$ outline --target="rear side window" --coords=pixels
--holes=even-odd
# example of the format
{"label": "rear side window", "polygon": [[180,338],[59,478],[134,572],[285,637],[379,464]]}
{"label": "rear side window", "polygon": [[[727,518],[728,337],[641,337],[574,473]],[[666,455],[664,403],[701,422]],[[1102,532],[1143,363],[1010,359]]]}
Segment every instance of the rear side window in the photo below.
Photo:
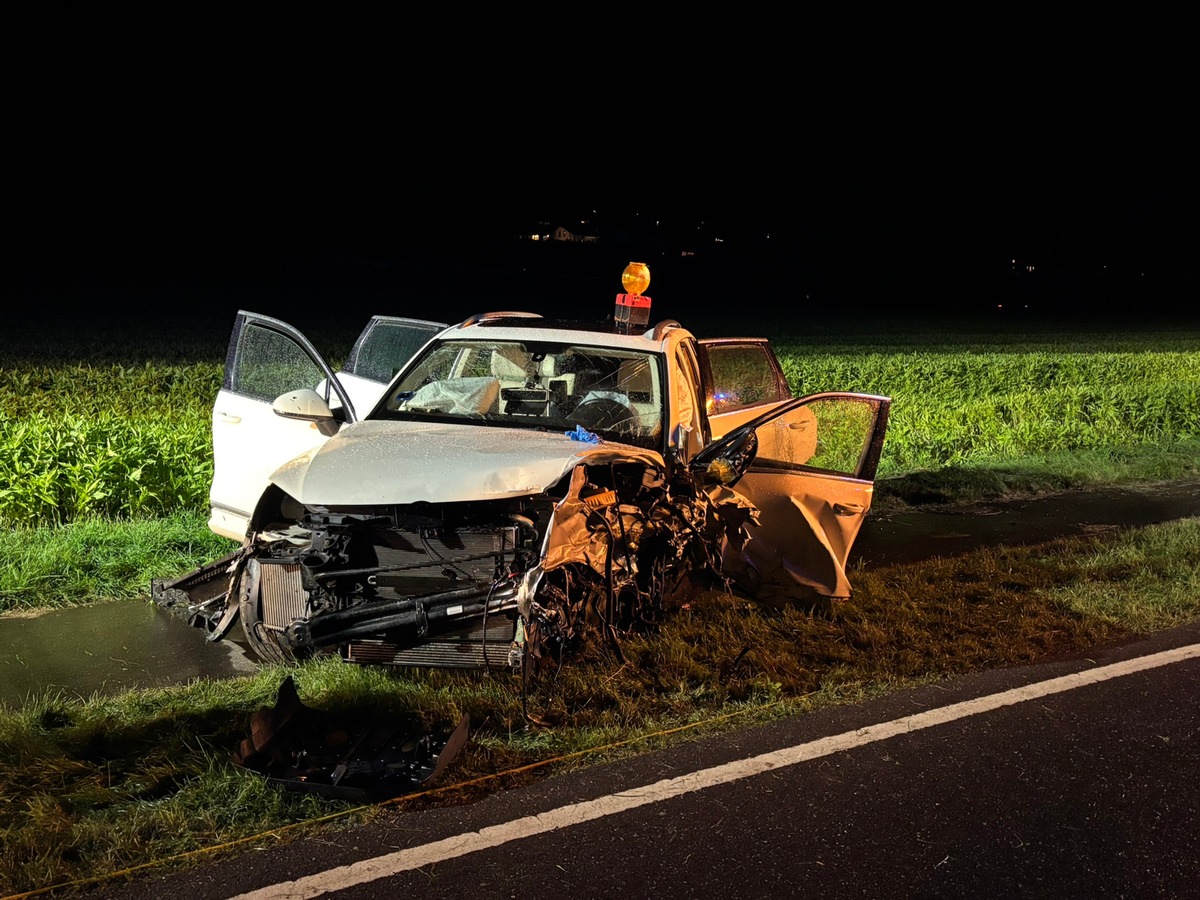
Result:
{"label": "rear side window", "polygon": [[792,399],[791,391],[771,349],[765,341],[743,340],[701,342],[709,415],[725,413],[748,407]]}
{"label": "rear side window", "polygon": [[358,339],[346,363],[345,370],[355,375],[381,383],[387,383],[412,356],[435,334],[444,327],[441,323],[422,322],[414,320],[384,320],[376,319]]}

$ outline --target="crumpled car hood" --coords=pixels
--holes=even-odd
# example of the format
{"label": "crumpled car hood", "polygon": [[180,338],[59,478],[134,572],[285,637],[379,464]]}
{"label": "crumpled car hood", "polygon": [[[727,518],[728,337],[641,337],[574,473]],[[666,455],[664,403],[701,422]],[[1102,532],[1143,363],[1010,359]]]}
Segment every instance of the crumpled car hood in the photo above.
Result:
{"label": "crumpled car hood", "polygon": [[544,491],[584,459],[636,459],[661,467],[661,457],[653,452],[618,443],[591,444],[572,440],[562,433],[444,423],[368,420],[346,426],[321,446],[279,467],[270,480],[302,504],[335,506],[467,501],[526,495]]}

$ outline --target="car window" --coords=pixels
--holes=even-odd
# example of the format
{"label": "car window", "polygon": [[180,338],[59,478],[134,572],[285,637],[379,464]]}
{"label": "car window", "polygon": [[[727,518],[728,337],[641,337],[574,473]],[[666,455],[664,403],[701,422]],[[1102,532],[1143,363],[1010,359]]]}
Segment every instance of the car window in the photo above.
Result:
{"label": "car window", "polygon": [[301,388],[316,388],[324,379],[324,373],[308,354],[289,336],[250,321],[240,331],[236,349],[225,371],[225,390],[260,400],[273,401],[282,394]]}
{"label": "car window", "polygon": [[881,403],[876,397],[839,395],[816,399],[792,409],[759,427],[756,431],[758,446],[753,465],[760,468],[817,470],[854,477],[874,477],[863,473],[862,464],[870,448]]}
{"label": "car window", "polygon": [[433,416],[525,428],[569,430],[577,426],[607,438],[659,450],[663,427],[665,393],[660,358],[653,354],[617,348],[596,347],[566,343],[487,340],[458,341],[449,340],[430,345],[393,386],[377,415],[382,417]]}
{"label": "car window", "polygon": [[778,368],[772,351],[765,342],[744,340],[735,341],[702,341],[702,353],[708,369],[709,414],[716,415],[748,407],[792,399],[792,394],[782,373]]}
{"label": "car window", "polygon": [[406,362],[431,338],[445,326],[440,323],[403,319],[375,317],[357,340],[346,362],[345,370],[358,376],[382,383],[388,383]]}

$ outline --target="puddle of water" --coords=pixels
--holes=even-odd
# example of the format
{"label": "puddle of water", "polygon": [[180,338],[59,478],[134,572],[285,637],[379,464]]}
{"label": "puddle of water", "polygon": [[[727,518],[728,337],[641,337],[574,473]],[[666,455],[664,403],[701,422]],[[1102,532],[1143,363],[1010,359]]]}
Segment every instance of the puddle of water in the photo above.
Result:
{"label": "puddle of water", "polygon": [[203,630],[189,626],[183,619],[144,601],[107,602],[90,606],[49,611],[34,617],[0,617],[0,704],[19,709],[30,697],[56,691],[83,697],[115,694],[125,690],[183,684],[198,678],[219,679],[254,673],[258,664],[245,645],[229,638],[217,643],[207,643]]}

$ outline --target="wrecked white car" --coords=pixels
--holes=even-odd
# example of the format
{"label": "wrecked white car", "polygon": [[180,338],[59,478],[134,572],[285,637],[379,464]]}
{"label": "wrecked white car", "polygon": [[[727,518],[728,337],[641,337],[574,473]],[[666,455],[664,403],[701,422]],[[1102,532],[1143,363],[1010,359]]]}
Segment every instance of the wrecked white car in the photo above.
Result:
{"label": "wrecked white car", "polygon": [[540,667],[595,637],[612,638],[659,618],[697,585],[722,583],[748,595],[826,604],[850,596],[845,563],[870,503],[891,401],[883,396],[830,392],[794,399],[767,339],[698,339],[675,320],[633,327],[619,312],[610,323],[565,323],[515,311],[480,314],[448,328],[428,321],[378,317],[367,326],[340,373],[332,370],[303,335],[282,321],[240,311],[231,336],[223,385],[214,405],[210,528],[241,544],[228,557],[183,578],[152,585],[158,603],[185,608],[218,641],[237,623],[260,658],[278,662],[333,652],[350,662],[407,666]]}

